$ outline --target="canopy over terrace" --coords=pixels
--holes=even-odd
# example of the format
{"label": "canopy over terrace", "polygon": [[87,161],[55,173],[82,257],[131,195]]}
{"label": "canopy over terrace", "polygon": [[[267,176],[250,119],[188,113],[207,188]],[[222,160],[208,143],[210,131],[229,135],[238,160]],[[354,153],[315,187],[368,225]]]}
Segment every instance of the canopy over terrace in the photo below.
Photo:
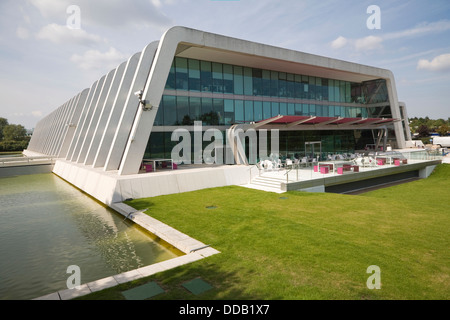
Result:
{"label": "canopy over terrace", "polygon": [[[286,131],[317,130],[378,130],[378,137],[375,148],[377,149],[380,144],[383,143],[383,150],[386,150],[388,126],[402,120],[391,118],[359,118],[307,116],[279,115],[274,117],[260,121],[247,124],[235,125],[231,127],[229,133],[231,141],[235,141],[231,137],[235,136],[235,132],[238,128],[247,129],[251,128],[260,130],[261,129]],[[236,140],[232,148],[236,163],[249,165],[246,159],[245,152],[242,146],[237,145]]]}
{"label": "canopy over terrace", "polygon": [[388,118],[355,118],[333,117],[305,116],[296,116],[288,115],[290,116],[279,115],[274,117],[254,123],[253,124],[255,129],[303,130],[333,130],[338,129],[343,130],[366,129],[377,129],[387,127],[385,126],[401,120],[398,119]]}

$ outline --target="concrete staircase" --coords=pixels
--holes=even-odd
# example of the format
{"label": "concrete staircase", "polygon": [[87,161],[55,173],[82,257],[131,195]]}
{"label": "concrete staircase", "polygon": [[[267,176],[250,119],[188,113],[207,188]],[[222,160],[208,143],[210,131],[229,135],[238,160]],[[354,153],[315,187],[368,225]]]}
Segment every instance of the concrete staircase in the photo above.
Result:
{"label": "concrete staircase", "polygon": [[258,176],[252,179],[251,183],[245,186],[249,188],[278,193],[282,193],[285,192],[281,190],[281,183],[286,181],[285,179],[276,177],[265,176],[261,175],[263,176]]}

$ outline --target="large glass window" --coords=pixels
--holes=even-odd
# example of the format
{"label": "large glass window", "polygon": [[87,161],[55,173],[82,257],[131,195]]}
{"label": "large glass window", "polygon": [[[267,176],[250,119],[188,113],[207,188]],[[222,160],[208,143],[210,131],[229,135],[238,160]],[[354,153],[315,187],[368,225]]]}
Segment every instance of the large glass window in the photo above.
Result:
{"label": "large glass window", "polygon": [[189,59],[188,61],[188,65],[189,71],[188,69],[189,81],[189,90],[192,91],[200,91],[201,89],[200,76],[200,62],[197,60]]}
{"label": "large glass window", "polygon": [[243,95],[244,93],[244,88],[243,68],[238,66],[236,66],[232,69],[234,69],[234,94],[239,95]]}
{"label": "large glass window", "polygon": [[245,121],[244,116],[244,101],[242,100],[235,100],[235,122],[239,123],[243,123]]}
{"label": "large glass window", "polygon": [[176,89],[179,90],[188,90],[188,66],[187,59],[185,58],[181,58],[177,57],[175,62],[176,70]]}
{"label": "large glass window", "polygon": [[270,96],[270,86],[271,84],[270,71],[266,70],[262,70],[262,82],[263,94],[261,95],[268,97]]}
{"label": "large glass window", "polygon": [[286,115],[288,114],[287,109],[287,103],[280,103],[280,115]]}
{"label": "large glass window", "polygon": [[254,121],[260,121],[264,120],[263,115],[263,105],[262,101],[254,101]]}
{"label": "large glass window", "polygon": [[274,97],[278,97],[279,95],[279,73],[275,71],[271,71],[270,76],[270,96]]}
{"label": "large glass window", "polygon": [[295,115],[295,104],[293,103],[288,103],[288,107],[287,114],[290,115]]}
{"label": "large glass window", "polygon": [[213,102],[213,110],[216,117],[214,117],[213,121],[215,121],[211,124],[216,125],[224,125],[224,101],[223,99],[214,99]]}
{"label": "large glass window", "polygon": [[211,62],[203,61],[201,61],[201,90],[205,92],[212,92],[213,85],[212,76],[212,71]]}
{"label": "large glass window", "polygon": [[164,118],[164,125],[171,126],[176,125],[177,119],[176,96],[163,96],[163,100]]}
{"label": "large glass window", "polygon": [[177,105],[177,124],[180,125],[189,125],[193,124],[193,122],[190,117],[189,108],[189,101],[188,97],[178,96],[176,101]]}
{"label": "large glass window", "polygon": [[176,77],[175,73],[176,73],[175,63],[175,59],[174,59],[171,66],[166,84],[165,88],[168,89],[176,89]]}
{"label": "large glass window", "polygon": [[222,64],[218,63],[212,63],[212,70],[213,86],[212,91],[216,93],[222,93],[224,92],[223,85],[223,75]]}
{"label": "large glass window", "polygon": [[262,74],[262,70],[260,69],[253,69],[252,71],[253,85],[254,95],[257,96],[262,96],[263,94]]}
{"label": "large glass window", "polygon": [[212,118],[216,117],[215,116],[213,108],[213,99],[211,98],[201,98],[202,106],[202,115],[201,117],[203,125],[210,125],[216,120]]}
{"label": "large glass window", "polygon": [[267,101],[264,101],[263,104],[263,115],[264,119],[268,119],[272,117],[271,107],[271,103]]}
{"label": "large glass window", "polygon": [[191,97],[189,98],[190,110],[190,117],[192,121],[201,121],[202,111],[201,102],[201,98],[197,97]]}
{"label": "large glass window", "polygon": [[234,101],[230,99],[225,99],[224,102],[224,112],[225,122],[224,120],[225,125],[230,125],[234,123]]}
{"label": "large glass window", "polygon": [[249,122],[254,121],[254,114],[253,105],[253,101],[245,101],[244,106],[245,104],[245,122]]}
{"label": "large glass window", "polygon": [[231,65],[225,64],[223,66],[223,79],[224,93],[229,94],[230,94],[234,93],[234,89],[233,72],[233,68]]}
{"label": "large glass window", "polygon": [[295,98],[295,84],[294,80],[295,80],[294,74],[287,73],[286,92],[286,97],[289,98]]}
{"label": "large glass window", "polygon": [[253,89],[253,84],[252,69],[247,67],[243,69],[244,73],[244,95],[251,96],[254,94]]}

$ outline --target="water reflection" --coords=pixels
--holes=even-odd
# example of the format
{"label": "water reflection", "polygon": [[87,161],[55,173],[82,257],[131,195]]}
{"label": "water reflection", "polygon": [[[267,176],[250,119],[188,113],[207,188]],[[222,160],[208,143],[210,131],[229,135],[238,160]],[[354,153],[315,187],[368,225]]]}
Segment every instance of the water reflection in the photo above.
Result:
{"label": "water reflection", "polygon": [[69,265],[78,265],[81,270],[81,283],[85,283],[175,257],[181,253],[155,242],[146,232],[124,220],[122,216],[103,206],[69,184],[52,174],[35,175],[4,178],[0,180],[0,299],[30,299],[66,288],[66,281],[70,274],[65,273]]}

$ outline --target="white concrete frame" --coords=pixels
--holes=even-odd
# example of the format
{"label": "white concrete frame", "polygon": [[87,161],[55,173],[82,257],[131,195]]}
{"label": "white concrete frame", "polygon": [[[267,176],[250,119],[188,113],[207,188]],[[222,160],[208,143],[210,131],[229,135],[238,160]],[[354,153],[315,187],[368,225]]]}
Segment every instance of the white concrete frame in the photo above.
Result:
{"label": "white concrete frame", "polygon": [[[163,93],[167,79],[174,57],[177,56],[273,70],[357,82],[379,79],[385,79],[393,118],[401,119],[400,106],[398,100],[394,76],[391,71],[286,49],[224,36],[183,27],[174,27],[165,32],[160,41],[150,43],[141,53],[137,53],[86,89],[40,121],[37,125],[27,151],[62,157],[71,162],[116,173],[120,176],[138,173]],[[398,145],[401,149],[406,144],[401,121],[393,123]],[[134,93],[139,90],[143,90],[143,98],[148,109],[143,109]]]}

